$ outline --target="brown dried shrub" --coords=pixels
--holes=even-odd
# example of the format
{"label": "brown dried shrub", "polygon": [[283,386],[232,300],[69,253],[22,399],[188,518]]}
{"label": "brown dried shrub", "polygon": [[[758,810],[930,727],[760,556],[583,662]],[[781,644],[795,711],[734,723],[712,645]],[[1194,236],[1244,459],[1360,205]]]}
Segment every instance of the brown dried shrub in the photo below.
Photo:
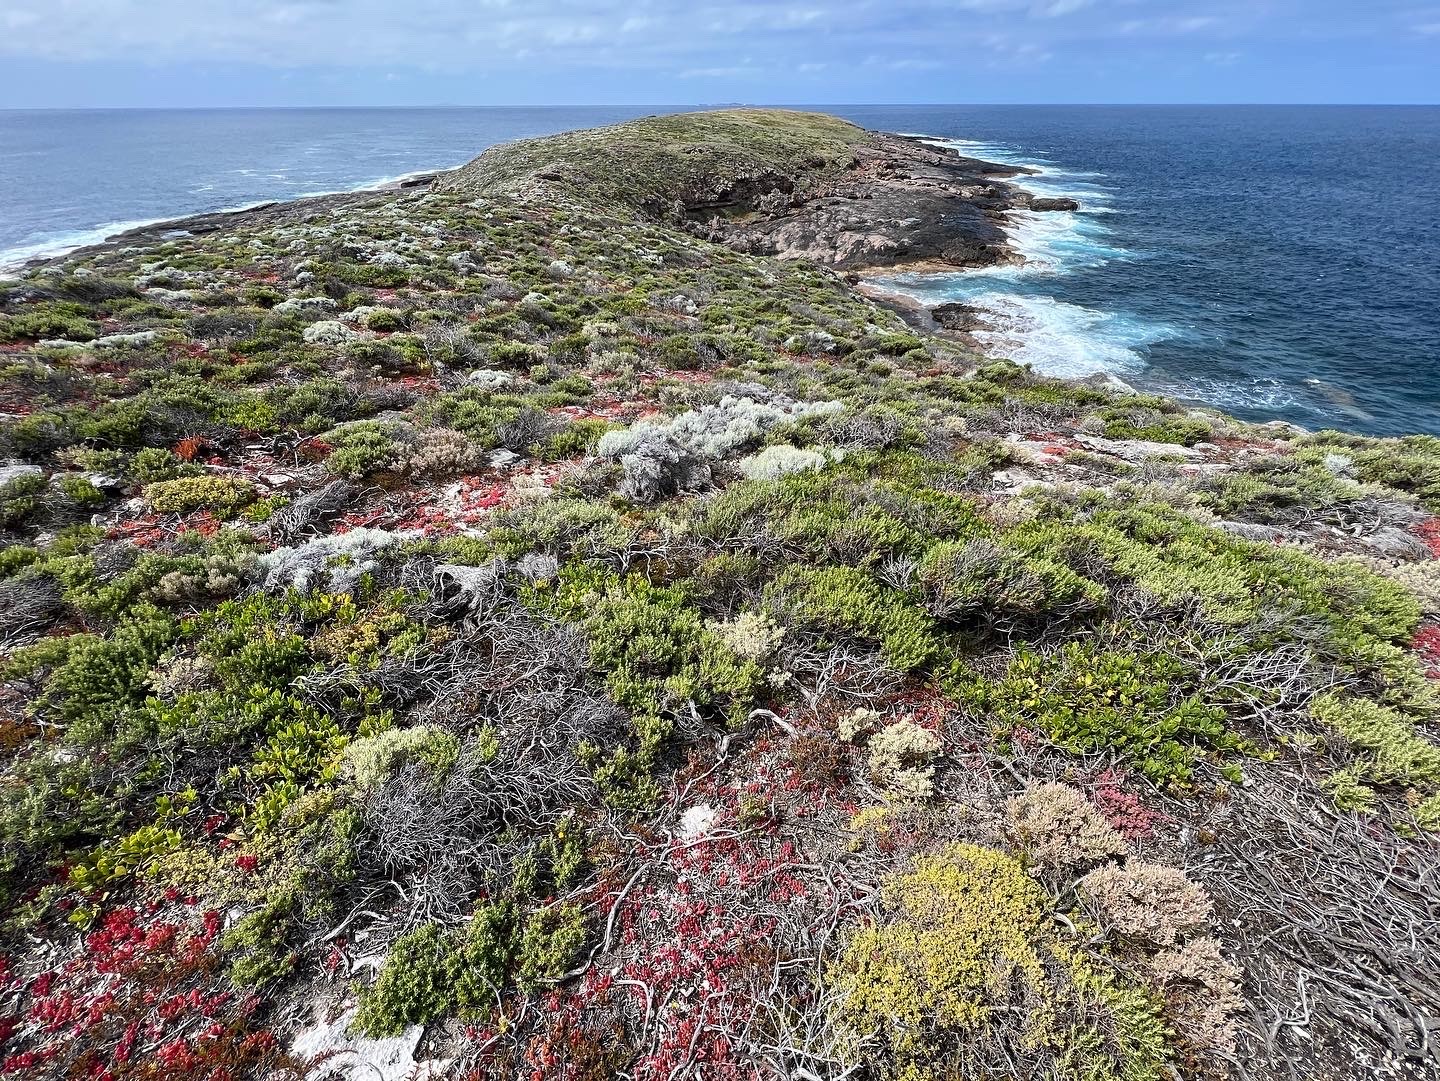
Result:
{"label": "brown dried shrub", "polygon": [[1213,904],[1204,889],[1190,880],[1179,869],[1132,859],[1125,866],[1107,865],[1092,871],[1078,881],[1077,890],[1085,906],[1103,927],[1132,942],[1157,947],[1169,947],[1206,926]]}
{"label": "brown dried shrub", "polygon": [[1057,781],[1031,786],[1022,794],[1007,802],[1006,817],[1012,841],[1024,850],[1038,867],[1066,874],[1078,873],[1112,857],[1126,855],[1128,846],[1120,835],[1079,790]]}

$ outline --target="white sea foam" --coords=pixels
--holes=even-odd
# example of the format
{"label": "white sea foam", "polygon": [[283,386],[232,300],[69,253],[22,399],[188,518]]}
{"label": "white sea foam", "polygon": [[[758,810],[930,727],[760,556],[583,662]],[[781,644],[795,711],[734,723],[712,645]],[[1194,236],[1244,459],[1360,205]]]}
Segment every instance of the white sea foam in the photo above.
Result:
{"label": "white sea foam", "polygon": [[1289,410],[1306,409],[1319,415],[1336,416],[1335,410],[1321,410],[1298,394],[1296,388],[1274,378],[1254,378],[1244,381],[1232,382],[1211,378],[1194,378],[1185,380],[1151,379],[1146,389],[1179,400],[1197,401],[1226,409],[1255,410],[1275,413]]}
{"label": "white sea foam", "polygon": [[1146,367],[1142,350],[1154,343],[1177,335],[1175,328],[1057,300],[1049,296],[1019,293],[991,292],[966,299],[983,326],[971,335],[986,346],[989,353],[1031,365],[1037,372],[1060,377],[1079,378],[1100,372],[1133,373]]}
{"label": "white sea foam", "polygon": [[297,198],[305,198],[326,195],[383,190],[423,176],[431,176],[454,169],[465,163],[461,162],[455,164],[438,166],[369,180],[347,189],[335,190],[324,190],[301,193]]}
{"label": "white sea foam", "polygon": [[1038,372],[1061,377],[1082,377],[1100,372],[1133,373],[1146,368],[1145,351],[1151,344],[1182,335],[1182,330],[1121,312],[1101,310],[1057,299],[1043,291],[1048,280],[1136,256],[1118,245],[1103,216],[1117,212],[1102,172],[1065,169],[1005,145],[964,139],[931,139],[932,143],[984,160],[1035,170],[1007,181],[1039,197],[1072,198],[1081,204],[1079,211],[1011,211],[1006,218],[1011,247],[1025,260],[1022,264],[986,267],[956,273],[894,276],[885,281],[888,286],[930,304],[958,301],[973,309],[980,325],[970,333],[987,354],[1029,364]]}
{"label": "white sea foam", "polygon": [[169,219],[146,219],[108,223],[81,230],[70,231],[46,237],[0,251],[0,274],[11,272],[22,268],[25,264],[34,259],[56,257],[86,246],[100,243],[117,234],[133,229],[157,223]]}

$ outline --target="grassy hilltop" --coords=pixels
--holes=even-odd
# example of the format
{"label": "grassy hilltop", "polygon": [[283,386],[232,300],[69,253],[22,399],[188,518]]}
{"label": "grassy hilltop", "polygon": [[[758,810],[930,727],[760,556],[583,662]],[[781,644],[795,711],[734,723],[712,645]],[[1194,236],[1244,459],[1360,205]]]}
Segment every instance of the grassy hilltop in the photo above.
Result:
{"label": "grassy hilltop", "polygon": [[1085,1079],[1426,1077],[1437,1067],[1440,788],[1440,439],[1372,439],[1249,424],[1147,395],[1045,379],[909,327],[826,268],[715,244],[698,210],[758,180],[788,196],[763,213],[800,214],[876,137],[828,117],[748,109],[645,121],[493,149],[431,190],[326,198],[234,217],[200,236],[143,236],[67,258],[0,289],[0,1078],[448,1077],[551,1079]]}
{"label": "grassy hilltop", "polygon": [[856,150],[873,144],[870,133],[844,120],[821,114],[765,109],[735,109],[714,112],[648,117],[604,128],[586,130],[498,146],[443,180],[442,189],[481,195],[511,194],[545,179],[561,183],[586,200],[645,208],[667,208],[678,199],[687,201],[727,190],[738,183],[766,176],[786,177],[804,186],[836,177],[855,161]]}

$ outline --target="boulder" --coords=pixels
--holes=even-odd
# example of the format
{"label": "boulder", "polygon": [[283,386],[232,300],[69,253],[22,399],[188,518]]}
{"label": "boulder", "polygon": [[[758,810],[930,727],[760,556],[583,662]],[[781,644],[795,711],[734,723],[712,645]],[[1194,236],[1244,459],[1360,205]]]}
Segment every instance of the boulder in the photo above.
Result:
{"label": "boulder", "polygon": [[0,490],[15,482],[44,474],[44,470],[38,467],[26,463],[13,462],[0,464]]}

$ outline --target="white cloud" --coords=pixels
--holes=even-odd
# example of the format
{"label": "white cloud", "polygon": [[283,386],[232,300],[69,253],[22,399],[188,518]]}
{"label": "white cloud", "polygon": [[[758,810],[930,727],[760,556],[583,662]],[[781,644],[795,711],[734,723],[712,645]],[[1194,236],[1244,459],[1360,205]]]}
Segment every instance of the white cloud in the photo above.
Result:
{"label": "white cloud", "polygon": [[1372,0],[1366,9],[1337,0],[1089,0],[736,0],[301,0],[0,0],[0,57],[63,61],[105,59],[155,63],[256,63],[282,69],[320,67],[491,73],[529,67],[533,70],[638,69],[693,78],[755,73],[841,71],[874,56],[902,71],[948,66],[965,56],[989,64],[1037,64],[1062,53],[1073,60],[1094,42],[1118,38],[1193,39],[1215,56],[1241,51],[1251,37],[1281,40],[1318,32],[1341,36],[1385,18],[1396,34],[1440,35],[1440,12],[1400,0]]}
{"label": "white cloud", "polygon": [[1056,18],[1074,13],[1090,6],[1093,0],[1053,0],[1051,2],[1041,5],[1034,10],[1037,15],[1046,18]]}

